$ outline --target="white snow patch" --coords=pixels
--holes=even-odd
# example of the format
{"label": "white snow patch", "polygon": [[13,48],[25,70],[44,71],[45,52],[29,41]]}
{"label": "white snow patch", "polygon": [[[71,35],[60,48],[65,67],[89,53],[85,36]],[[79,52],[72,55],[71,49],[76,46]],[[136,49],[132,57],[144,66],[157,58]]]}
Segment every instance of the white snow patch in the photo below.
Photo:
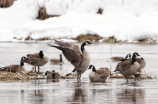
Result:
{"label": "white snow patch", "polygon": [[[151,38],[157,41],[158,37],[158,20],[157,22],[158,14],[158,0],[134,0],[136,1],[130,0],[16,0],[12,6],[8,8],[4,8],[0,9],[0,41],[15,41],[14,37],[24,40],[25,38],[29,36],[34,39],[36,39],[48,37],[52,39],[64,37],[69,38],[76,38],[78,35],[91,33],[92,34],[97,34],[104,37],[115,36],[119,40],[128,40],[129,42],[144,38]],[[38,11],[40,7],[45,7],[49,15],[61,15],[60,17],[56,17],[47,19],[43,21],[35,19],[38,15]],[[100,7],[104,10],[102,15],[96,13]]]}

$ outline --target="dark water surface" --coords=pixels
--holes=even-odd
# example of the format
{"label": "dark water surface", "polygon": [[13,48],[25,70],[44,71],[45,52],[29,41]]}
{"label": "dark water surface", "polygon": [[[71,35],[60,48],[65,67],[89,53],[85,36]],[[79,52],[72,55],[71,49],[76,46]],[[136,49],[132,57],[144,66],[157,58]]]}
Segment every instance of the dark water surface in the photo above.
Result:
{"label": "dark water surface", "polygon": [[[136,81],[130,80],[127,84],[125,79],[107,79],[105,83],[91,83],[88,78],[90,70],[85,72],[82,76],[81,82],[77,82],[76,79],[62,79],[58,82],[52,82],[44,80],[15,81],[0,81],[0,100],[1,104],[102,104],[100,103],[107,104],[150,104],[158,104],[158,83],[157,79],[147,79]],[[112,56],[124,56],[128,53],[138,52],[142,57],[146,60],[147,64],[144,71],[154,77],[158,76],[158,66],[157,62],[158,58],[158,44],[152,44],[154,45],[146,44],[104,44],[98,43],[100,44],[93,44],[85,47],[85,49],[89,51],[91,58],[91,64],[95,65],[97,69],[98,68],[103,67],[108,67],[112,66],[112,71],[114,70],[117,63],[110,63],[109,58]],[[46,43],[0,43],[0,58],[1,56],[0,66],[3,66],[13,64],[19,64],[21,57],[31,53],[36,53],[43,49],[44,54],[50,58],[59,58],[60,51],[54,48],[46,46]],[[49,63],[42,67],[40,71],[44,72],[47,70],[55,70],[62,75],[64,75],[72,71],[74,67],[68,62],[63,58],[65,64],[61,66],[57,65],[51,65]],[[32,66],[25,64],[26,70],[31,70]]]}

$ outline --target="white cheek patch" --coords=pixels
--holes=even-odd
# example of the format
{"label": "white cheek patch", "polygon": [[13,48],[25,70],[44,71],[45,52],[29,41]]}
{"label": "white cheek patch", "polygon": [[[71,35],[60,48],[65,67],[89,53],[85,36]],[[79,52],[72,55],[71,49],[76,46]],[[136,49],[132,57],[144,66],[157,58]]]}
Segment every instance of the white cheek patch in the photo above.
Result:
{"label": "white cheek patch", "polygon": [[93,69],[93,66],[90,68]]}
{"label": "white cheek patch", "polygon": [[89,43],[85,42],[86,45]]}

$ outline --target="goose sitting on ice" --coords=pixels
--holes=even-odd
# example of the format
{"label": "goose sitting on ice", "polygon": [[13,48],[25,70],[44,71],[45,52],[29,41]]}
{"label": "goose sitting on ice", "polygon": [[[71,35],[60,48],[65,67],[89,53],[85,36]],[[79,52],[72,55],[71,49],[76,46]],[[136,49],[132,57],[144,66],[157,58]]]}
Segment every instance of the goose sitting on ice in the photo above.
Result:
{"label": "goose sitting on ice", "polygon": [[60,65],[64,64],[63,60],[62,59],[62,54],[60,54],[60,59],[50,59],[51,66],[52,65]]}
{"label": "goose sitting on ice", "polygon": [[115,57],[111,57],[112,61],[116,62],[121,61],[128,59],[132,58],[131,57],[131,54],[130,53],[126,55],[124,59],[124,57],[120,57],[116,56]]}
{"label": "goose sitting on ice", "polygon": [[51,71],[47,71],[46,70],[45,75],[47,75],[47,80],[54,79],[55,80],[59,80],[60,78],[60,74],[56,72],[54,71],[56,70],[52,70],[52,73]]}
{"label": "goose sitting on ice", "polygon": [[91,66],[90,64],[89,69],[92,69],[92,72],[90,72],[89,77],[90,81],[93,82],[105,82],[105,81],[107,78],[111,73],[111,71],[107,68],[102,67],[104,68],[99,68],[97,71],[96,69],[92,64]]}
{"label": "goose sitting on ice", "polygon": [[25,71],[24,63],[23,60],[27,57],[22,57],[20,61],[20,65],[13,65],[15,64],[3,67],[0,68],[0,71],[4,71],[16,73],[16,72]]}
{"label": "goose sitting on ice", "polygon": [[71,62],[71,64],[75,66],[74,70],[72,71],[74,72],[66,75],[77,75],[77,80],[80,80],[81,76],[86,70],[88,67],[90,63],[90,58],[89,53],[85,50],[84,46],[85,48],[85,45],[92,44],[91,42],[87,41],[83,42],[81,46],[81,51],[79,47],[79,46],[72,43],[71,43],[60,41],[55,40],[55,44],[58,44],[56,45],[47,44],[48,46],[57,48],[58,49],[62,51],[66,59]]}

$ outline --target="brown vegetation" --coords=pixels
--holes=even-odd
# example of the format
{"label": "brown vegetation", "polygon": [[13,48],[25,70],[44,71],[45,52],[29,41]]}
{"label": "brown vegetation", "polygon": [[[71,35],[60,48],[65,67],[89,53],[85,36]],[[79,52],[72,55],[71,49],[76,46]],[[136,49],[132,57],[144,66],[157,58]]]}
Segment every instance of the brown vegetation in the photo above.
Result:
{"label": "brown vegetation", "polygon": [[12,6],[12,5],[15,0],[0,0],[0,8],[6,8]]}
{"label": "brown vegetation", "polygon": [[103,42],[108,43],[118,43],[122,41],[118,41],[114,36],[110,36],[112,37],[108,37],[106,40],[105,38]]}
{"label": "brown vegetation", "polygon": [[44,20],[51,17],[58,17],[60,15],[48,15],[46,11],[46,9],[47,8],[43,7],[39,9],[39,13],[37,18],[35,19]]}
{"label": "brown vegetation", "polygon": [[80,42],[82,42],[86,40],[94,41],[97,42],[101,39],[104,38],[100,36],[95,34],[96,35],[90,34],[82,35],[84,34],[80,35],[75,39],[78,40]]}
{"label": "brown vegetation", "polygon": [[139,39],[137,40],[141,43],[156,43],[156,40],[155,40],[151,38],[141,38],[143,39]]}
{"label": "brown vegetation", "polygon": [[103,13],[103,9],[101,8],[99,8],[97,12],[97,14],[102,14]]}

